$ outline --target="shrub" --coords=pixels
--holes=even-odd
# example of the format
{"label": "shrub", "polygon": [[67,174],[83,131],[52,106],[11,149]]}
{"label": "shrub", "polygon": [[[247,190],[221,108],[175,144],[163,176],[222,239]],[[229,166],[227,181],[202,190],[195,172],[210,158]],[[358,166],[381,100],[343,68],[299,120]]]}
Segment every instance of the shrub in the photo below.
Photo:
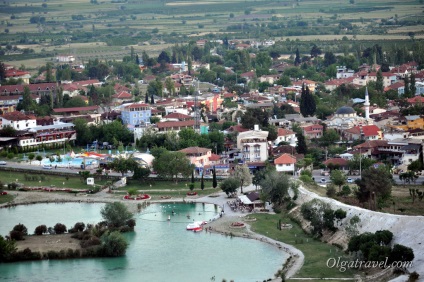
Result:
{"label": "shrub", "polygon": [[410,274],[408,280],[408,282],[413,282],[418,281],[419,277],[419,274],[415,271],[411,273]]}
{"label": "shrub", "polygon": [[55,228],[53,228],[56,234],[62,234],[66,232],[67,230],[66,226],[64,224],[58,223],[53,227]]}
{"label": "shrub", "polygon": [[27,228],[24,226],[26,225],[20,224],[16,225],[15,225],[13,229],[13,231],[17,231],[22,232],[23,235],[28,235]]}
{"label": "shrub", "polygon": [[10,231],[9,235],[12,241],[13,240],[17,241],[24,240],[24,234],[22,232],[13,230],[11,231]]}
{"label": "shrub", "polygon": [[342,196],[345,197],[350,195],[351,194],[351,190],[349,186],[348,185],[344,185],[346,186],[343,186],[341,191],[337,193],[338,196]]}
{"label": "shrub", "polygon": [[128,244],[122,234],[116,231],[109,233],[105,233],[102,237],[102,246],[99,251],[103,256],[112,257],[116,257],[125,255]]}
{"label": "shrub", "polygon": [[136,221],[133,219],[129,219],[126,223],[128,227],[132,229],[133,231],[134,227],[135,225],[136,227]]}
{"label": "shrub", "polygon": [[43,233],[47,233],[47,229],[46,225],[40,225],[36,227],[34,233],[36,235],[42,235]]}
{"label": "shrub", "polygon": [[83,222],[78,222],[74,225],[73,229],[77,230],[75,231],[80,231],[80,232],[84,231],[85,225]]}
{"label": "shrub", "polygon": [[286,207],[287,210],[290,210],[294,208],[295,206],[296,208],[296,203],[295,203],[292,201],[288,203]]}
{"label": "shrub", "polygon": [[334,186],[332,185],[331,185],[327,187],[326,195],[331,198],[333,198],[336,194],[336,190]]}
{"label": "shrub", "polygon": [[88,248],[94,246],[100,245],[101,244],[101,240],[97,237],[93,236],[90,236],[90,237],[80,242],[80,246],[83,248]]}
{"label": "shrub", "polygon": [[59,253],[55,251],[51,250],[47,252],[47,255],[48,259],[58,259],[59,257]]}

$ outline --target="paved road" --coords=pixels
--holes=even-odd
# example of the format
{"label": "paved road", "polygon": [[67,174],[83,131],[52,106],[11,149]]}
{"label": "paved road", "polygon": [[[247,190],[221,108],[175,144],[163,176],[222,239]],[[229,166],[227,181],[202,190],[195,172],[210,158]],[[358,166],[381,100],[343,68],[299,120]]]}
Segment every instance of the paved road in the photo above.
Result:
{"label": "paved road", "polygon": [[[313,171],[312,175],[315,181],[315,182],[323,184],[324,183],[329,183],[330,181],[330,175],[324,176],[321,175],[321,170],[313,170]],[[393,174],[393,178],[396,184],[403,184],[403,180],[402,182],[399,178],[399,175]],[[424,182],[424,176],[419,176],[415,183],[415,184],[420,185],[422,185]],[[348,178],[352,179],[352,182],[356,181],[355,180],[360,178],[360,176],[351,176],[347,175],[346,177],[348,180]],[[321,180],[321,179],[325,179],[325,182]]]}

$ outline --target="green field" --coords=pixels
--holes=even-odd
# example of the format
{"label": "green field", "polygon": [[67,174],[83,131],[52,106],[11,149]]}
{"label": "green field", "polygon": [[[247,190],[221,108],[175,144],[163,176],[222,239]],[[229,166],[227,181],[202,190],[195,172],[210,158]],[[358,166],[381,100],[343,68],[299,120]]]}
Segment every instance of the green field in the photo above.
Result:
{"label": "green field", "polygon": [[[91,187],[82,182],[79,176],[70,176],[67,180],[65,176],[60,176],[45,174],[37,174],[28,172],[26,175],[36,177],[38,180],[25,180],[25,173],[18,173],[10,171],[0,171],[0,178],[3,184],[11,183],[16,182],[20,183],[27,187],[51,187],[62,188],[83,189],[87,189]],[[103,185],[108,181],[95,179],[95,184]]]}
{"label": "green field", "polygon": [[[266,39],[312,41],[330,41],[339,40],[345,36],[351,40],[376,40],[409,39],[408,32],[413,30],[417,39],[422,37],[424,20],[423,7],[417,0],[393,1],[379,0],[354,0],[352,5],[348,0],[339,1],[321,0],[291,1],[269,0],[231,0],[197,1],[193,0],[181,1],[172,0],[154,1],[101,1],[77,0],[64,2],[35,0],[31,1],[16,0],[12,3],[4,1],[0,6],[0,44],[4,47],[8,44],[33,49],[35,53],[25,54],[25,59],[38,60],[29,62],[29,68],[54,58],[55,54],[72,53],[80,63],[90,58],[107,59],[120,59],[129,53],[129,46],[133,46],[137,52],[146,51],[151,54],[156,55],[162,50],[176,44],[185,44],[192,40],[203,38],[210,39],[248,39],[261,40]],[[15,65],[26,64],[18,55],[9,56],[3,55],[0,59]],[[342,29],[343,22],[350,22],[354,28],[346,30]]]}

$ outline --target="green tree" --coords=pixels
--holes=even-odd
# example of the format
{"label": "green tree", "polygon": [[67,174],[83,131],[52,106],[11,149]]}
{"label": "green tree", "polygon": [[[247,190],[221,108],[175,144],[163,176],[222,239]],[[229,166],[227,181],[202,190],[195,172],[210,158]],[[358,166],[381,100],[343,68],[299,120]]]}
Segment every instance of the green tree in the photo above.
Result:
{"label": "green tree", "polygon": [[225,192],[227,196],[229,196],[234,193],[236,193],[237,189],[239,186],[239,180],[235,179],[236,178],[229,177],[221,182],[220,187],[221,188],[223,192]]}
{"label": "green tree", "polygon": [[406,98],[411,98],[412,96],[412,94],[410,90],[410,83],[408,75],[405,75],[404,82],[404,92],[403,97]]}
{"label": "green tree", "polygon": [[374,166],[362,171],[362,178],[356,181],[359,190],[355,193],[358,199],[361,203],[369,202],[370,209],[371,208],[377,209],[376,205],[377,201],[382,203],[389,198],[391,194],[392,182],[392,176],[389,170],[384,167],[374,168]]}
{"label": "green tree", "polygon": [[17,108],[18,111],[22,110],[26,111],[30,111],[35,105],[35,103],[31,97],[30,94],[31,96],[30,90],[28,86],[25,86],[24,88],[24,92],[22,98],[22,100],[18,103]]}
{"label": "green tree", "polygon": [[272,171],[267,173],[266,172],[264,179],[260,180],[260,185],[262,188],[263,193],[265,193],[271,201],[273,203],[277,206],[280,206],[288,195],[288,191],[290,187],[290,182],[288,174],[283,174],[276,171]]}
{"label": "green tree", "polygon": [[146,167],[142,167],[138,165],[137,164],[134,168],[134,170],[133,179],[137,180],[146,181],[151,173],[151,171],[150,169]]}
{"label": "green tree", "polygon": [[414,253],[412,249],[408,247],[399,244],[395,244],[392,249],[389,259],[390,262],[401,261],[412,261],[414,258]]}
{"label": "green tree", "polygon": [[216,169],[214,165],[213,169],[212,173],[213,171],[213,174],[212,187],[215,188],[217,187],[217,182]]}
{"label": "green tree", "polygon": [[305,139],[304,135],[301,133],[296,133],[297,143],[296,148],[296,152],[299,154],[306,154],[308,150]]}
{"label": "green tree", "polygon": [[201,178],[201,190],[204,190],[205,186],[204,179],[204,173],[203,171]]}
{"label": "green tree", "polygon": [[174,81],[169,77],[168,76],[165,80],[165,87],[167,90],[169,94],[169,95],[174,96],[175,94],[175,90]]}
{"label": "green tree", "polygon": [[170,178],[176,182],[178,182],[178,175],[180,174],[185,177],[188,177],[193,170],[194,170],[194,166],[190,162],[190,160],[186,157],[184,153],[178,152],[164,151],[159,157],[154,159],[152,164],[154,170],[161,176],[166,178]]}
{"label": "green tree", "polygon": [[66,232],[67,230],[66,226],[64,224],[58,223],[56,224],[55,224],[54,228],[53,228],[56,234],[62,234]]}
{"label": "green tree", "polygon": [[87,105],[83,99],[81,97],[77,96],[75,97],[73,97],[64,104],[64,107],[67,108],[79,107],[83,107],[87,106]]}
{"label": "green tree", "polygon": [[381,68],[377,73],[376,81],[375,86],[375,90],[379,92],[381,94],[382,94],[384,90],[383,79]]}
{"label": "green tree", "polygon": [[232,173],[232,177],[238,180],[239,182],[239,186],[241,190],[241,193],[243,193],[243,185],[250,185],[252,182],[252,177],[250,173],[249,169],[246,164],[242,164],[244,165],[239,165],[235,166],[234,172]]}
{"label": "green tree", "polygon": [[294,64],[296,66],[300,65],[301,61],[298,47],[296,50]]}
{"label": "green tree", "polygon": [[13,255],[17,250],[16,243],[16,241],[3,239],[5,238],[4,237],[0,235],[0,262],[6,262],[10,261]]}
{"label": "green tree", "polygon": [[340,141],[340,136],[335,129],[327,129],[323,134],[323,135],[320,139],[320,144],[324,146],[329,146],[334,144],[335,142]]}
{"label": "green tree", "polygon": [[111,232],[107,232],[103,234],[101,238],[102,244],[99,251],[103,256],[110,257],[117,257],[125,255],[128,244],[126,240],[122,234],[118,231],[115,231]]}
{"label": "green tree", "polygon": [[415,73],[412,72],[410,76],[410,96],[414,97],[416,94],[416,82]]}
{"label": "green tree", "polygon": [[133,217],[132,213],[128,211],[128,209],[123,203],[119,202],[115,202],[111,203],[106,203],[106,204],[101,210],[101,215],[105,222],[106,221],[109,226],[116,228],[126,225],[127,221],[133,218]]}
{"label": "green tree", "polygon": [[40,225],[36,227],[34,233],[36,235],[42,235],[43,233],[47,233],[48,230],[46,225]]}
{"label": "green tree", "polygon": [[300,111],[301,113],[304,117],[313,116],[316,110],[316,105],[315,100],[311,94],[308,86],[302,85],[302,89],[300,105]]}
{"label": "green tree", "polygon": [[129,171],[134,171],[138,164],[132,157],[128,158],[119,157],[114,159],[113,160],[110,164],[109,162],[109,167],[116,171],[121,173],[123,175],[122,176]]}
{"label": "green tree", "polygon": [[338,186],[339,188],[339,193],[341,190],[341,186],[345,184],[346,182],[346,177],[344,173],[341,170],[335,169],[331,171],[330,178],[333,184]]}

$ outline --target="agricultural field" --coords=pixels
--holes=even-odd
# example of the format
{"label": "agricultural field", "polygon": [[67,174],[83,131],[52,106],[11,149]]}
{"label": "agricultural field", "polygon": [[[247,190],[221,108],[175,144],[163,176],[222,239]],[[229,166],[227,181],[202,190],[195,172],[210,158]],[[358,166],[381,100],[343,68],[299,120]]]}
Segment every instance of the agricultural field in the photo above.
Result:
{"label": "agricultural field", "polygon": [[[1,2],[0,7],[0,43],[1,47],[0,60],[18,66],[27,65],[26,61],[38,59],[30,64],[31,66],[53,60],[56,54],[71,53],[80,63],[91,58],[106,59],[120,59],[129,53],[130,45],[138,52],[146,51],[151,55],[156,55],[162,50],[176,44],[187,44],[190,40],[205,39],[232,39],[257,40],[272,39],[286,41],[334,41],[345,39],[357,41],[364,40],[400,40],[419,39],[424,36],[424,18],[422,1],[416,0],[395,1],[391,0],[335,0],[309,0],[303,1],[285,0],[226,0],[202,1],[188,0],[184,1],[168,0],[157,1],[135,0],[131,1],[117,0],[100,1],[96,0],[47,1],[39,0],[16,0]],[[34,50],[21,54],[21,50]],[[17,46],[19,50],[13,50],[13,46]]]}

